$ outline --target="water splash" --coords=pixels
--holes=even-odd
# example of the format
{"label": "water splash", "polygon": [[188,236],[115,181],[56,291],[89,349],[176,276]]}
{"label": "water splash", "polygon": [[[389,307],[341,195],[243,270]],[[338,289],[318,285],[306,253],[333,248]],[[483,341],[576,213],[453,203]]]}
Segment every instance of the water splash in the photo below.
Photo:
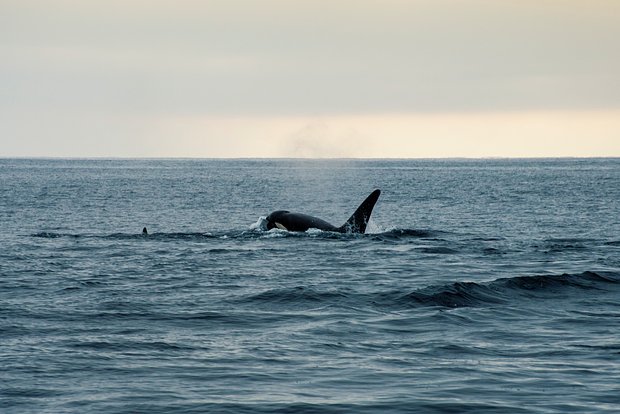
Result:
{"label": "water splash", "polygon": [[266,216],[260,216],[257,221],[249,226],[250,231],[251,230],[256,230],[267,231],[267,220]]}

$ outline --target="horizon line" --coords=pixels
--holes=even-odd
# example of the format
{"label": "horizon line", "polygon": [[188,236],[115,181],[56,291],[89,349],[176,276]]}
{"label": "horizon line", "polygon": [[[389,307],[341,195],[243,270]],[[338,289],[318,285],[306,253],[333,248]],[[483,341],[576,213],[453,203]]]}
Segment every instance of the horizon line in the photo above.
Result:
{"label": "horizon line", "polygon": [[371,161],[390,160],[398,161],[415,160],[511,160],[557,160],[564,159],[568,160],[609,159],[620,159],[620,155],[602,156],[499,156],[469,157],[465,156],[459,157],[242,157],[192,157],[172,156],[168,157],[150,156],[140,156],[136,157],[128,156],[6,156],[0,155],[0,160],[99,160],[103,161],[108,160],[302,160],[315,161],[346,160],[350,161],[363,160]]}

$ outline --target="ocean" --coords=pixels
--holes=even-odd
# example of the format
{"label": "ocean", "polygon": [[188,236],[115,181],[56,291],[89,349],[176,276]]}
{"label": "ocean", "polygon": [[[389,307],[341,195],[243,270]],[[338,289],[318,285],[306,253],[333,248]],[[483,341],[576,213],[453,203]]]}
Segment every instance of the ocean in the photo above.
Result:
{"label": "ocean", "polygon": [[[620,159],[418,160],[126,160],[0,159],[0,413],[620,413]],[[372,190],[383,190],[365,234],[342,234],[312,230],[302,233],[264,229],[265,218],[271,211],[285,209],[314,215],[340,226]]]}

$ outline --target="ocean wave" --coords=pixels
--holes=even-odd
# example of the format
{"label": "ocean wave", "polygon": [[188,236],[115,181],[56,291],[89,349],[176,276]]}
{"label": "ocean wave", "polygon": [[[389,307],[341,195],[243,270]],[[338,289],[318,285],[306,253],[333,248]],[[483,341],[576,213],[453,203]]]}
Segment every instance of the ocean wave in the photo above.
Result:
{"label": "ocean wave", "polygon": [[50,239],[63,238],[82,238],[124,240],[141,240],[145,239],[152,240],[190,240],[213,239],[253,239],[299,237],[306,237],[324,239],[346,239],[366,237],[372,240],[386,241],[413,238],[426,238],[436,236],[439,232],[428,230],[406,229],[393,229],[378,233],[359,234],[355,233],[340,233],[311,229],[305,232],[292,232],[278,229],[266,230],[257,225],[252,225],[250,229],[242,231],[236,230],[213,232],[157,232],[146,234],[141,232],[131,233],[116,233],[108,234],[40,232],[32,234],[29,237]]}
{"label": "ocean wave", "polygon": [[242,301],[253,303],[269,303],[274,304],[293,303],[297,304],[320,303],[331,303],[335,301],[347,298],[347,293],[340,291],[321,291],[308,287],[299,286],[291,288],[269,290],[246,297]]}
{"label": "ocean wave", "polygon": [[42,238],[52,239],[65,237],[68,238],[78,238],[83,236],[84,235],[74,234],[65,233],[45,232],[37,232],[39,233],[31,234],[31,237]]}
{"label": "ocean wave", "polygon": [[29,235],[32,237],[37,238],[55,239],[58,238],[81,238],[100,239],[123,240],[140,240],[144,239],[163,240],[190,240],[216,238],[223,236],[224,234],[219,236],[208,232],[181,232],[159,233],[154,233],[146,235],[140,232],[130,233],[94,234],[87,233],[83,234],[46,232],[40,232]]}
{"label": "ocean wave", "polygon": [[132,340],[127,339],[123,340],[93,340],[73,342],[69,342],[67,346],[74,349],[100,351],[129,352],[134,354],[145,351],[165,352],[186,351],[194,351],[194,347],[189,346],[178,343],[164,341]]}
{"label": "ocean wave", "polygon": [[395,228],[381,232],[360,234],[358,233],[340,233],[315,229],[310,229],[305,232],[291,232],[284,230],[274,229],[267,231],[255,231],[253,234],[259,237],[272,234],[278,235],[278,237],[306,237],[330,239],[349,239],[366,238],[375,241],[398,241],[407,239],[424,238],[430,238],[436,236],[442,232],[432,230],[422,229]]}
{"label": "ocean wave", "polygon": [[399,240],[413,238],[426,238],[433,237],[439,234],[441,232],[425,229],[415,229],[397,228],[383,232],[370,234],[374,239],[384,241],[395,240]]}
{"label": "ocean wave", "polygon": [[598,273],[588,271],[578,274],[520,276],[507,278],[502,278],[483,283],[467,282],[456,282],[448,285],[432,286],[401,296],[397,302],[415,305],[454,307],[482,306],[511,302],[526,299],[540,299],[561,298],[572,290],[582,291],[587,290],[608,290],[614,285],[620,284],[620,275],[613,273]]}
{"label": "ocean wave", "polygon": [[241,301],[252,305],[296,307],[310,306],[314,307],[338,305],[356,308],[372,306],[383,309],[421,307],[444,307],[449,308],[490,306],[528,300],[563,298],[572,290],[577,291],[581,295],[586,291],[608,291],[620,285],[620,273],[597,273],[588,271],[577,274],[521,276],[497,279],[489,282],[480,283],[472,282],[456,282],[449,284],[433,285],[411,292],[395,291],[367,293],[357,293],[349,291],[321,291],[311,287],[300,286],[291,288],[270,290],[244,297]]}

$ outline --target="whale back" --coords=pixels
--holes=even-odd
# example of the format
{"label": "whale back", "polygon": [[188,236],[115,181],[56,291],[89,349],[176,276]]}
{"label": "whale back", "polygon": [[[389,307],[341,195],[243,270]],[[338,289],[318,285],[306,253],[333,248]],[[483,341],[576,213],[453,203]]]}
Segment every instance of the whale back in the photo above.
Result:
{"label": "whale back", "polygon": [[291,212],[287,210],[282,210],[274,211],[266,217],[268,231],[277,227],[282,230],[303,232],[311,228],[315,228],[325,231],[330,231],[344,233],[365,233],[367,225],[374,207],[380,195],[380,190],[378,189],[372,192],[360,205],[349,219],[342,226],[337,227],[319,218],[304,214]]}

